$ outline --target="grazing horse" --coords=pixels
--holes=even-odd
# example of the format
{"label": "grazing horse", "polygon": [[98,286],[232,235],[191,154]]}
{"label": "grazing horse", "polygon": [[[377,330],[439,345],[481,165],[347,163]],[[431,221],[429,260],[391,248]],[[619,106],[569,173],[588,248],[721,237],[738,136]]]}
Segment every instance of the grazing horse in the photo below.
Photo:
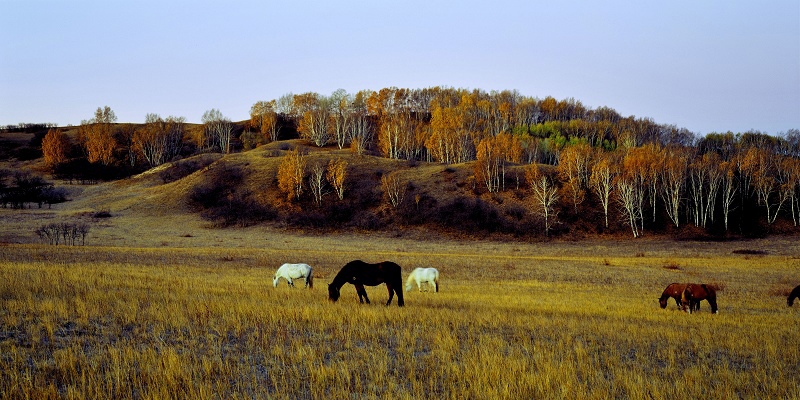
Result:
{"label": "grazing horse", "polygon": [[439,271],[435,268],[417,268],[413,270],[407,279],[405,289],[409,292],[412,288],[412,281],[416,281],[418,287],[418,291],[422,292],[422,284],[425,283],[430,287],[431,285],[434,289],[434,291],[438,293],[439,287]]}
{"label": "grazing horse", "polygon": [[681,308],[681,298],[685,289],[688,284],[684,283],[672,283],[666,287],[659,299],[660,308],[664,309],[666,308],[668,301],[670,297],[674,299],[678,307]]}
{"label": "grazing horse", "polygon": [[715,314],[719,312],[718,311],[716,300],[716,293],[713,288],[705,284],[687,284],[687,285],[682,295],[682,308],[685,312],[688,305],[688,311],[690,314],[695,310],[699,311],[699,304],[702,300],[706,300],[709,304],[711,308],[711,312]]}
{"label": "grazing horse", "polygon": [[296,264],[285,263],[279,267],[274,276],[273,283],[273,287],[277,287],[280,278],[286,279],[290,287],[294,287],[293,280],[303,278],[305,282],[305,287],[309,288],[313,288],[313,277],[312,268],[307,264],[302,263]]}
{"label": "grazing horse", "polygon": [[800,297],[800,285],[799,285],[793,289],[787,299],[787,305],[792,308],[793,303],[796,298]]}
{"label": "grazing horse", "polygon": [[334,302],[338,300],[340,296],[340,289],[345,283],[349,283],[355,286],[360,302],[369,304],[370,301],[363,286],[376,286],[380,284],[385,283],[388,290],[389,298],[386,305],[389,306],[396,292],[398,299],[397,303],[400,307],[404,306],[402,287],[402,272],[400,266],[392,262],[386,261],[375,264],[366,263],[360,260],[356,260],[348,263],[340,270],[328,286],[329,296],[329,300]]}

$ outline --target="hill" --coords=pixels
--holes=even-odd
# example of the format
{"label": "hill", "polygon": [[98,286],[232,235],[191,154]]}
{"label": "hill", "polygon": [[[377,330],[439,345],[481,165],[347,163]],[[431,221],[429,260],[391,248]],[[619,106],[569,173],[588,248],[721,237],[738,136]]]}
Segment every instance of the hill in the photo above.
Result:
{"label": "hill", "polygon": [[[2,162],[6,171],[27,171],[45,176],[68,193],[66,203],[49,205],[48,211],[10,210],[3,217],[13,230],[5,233],[4,241],[29,242],[37,240],[33,232],[44,222],[66,220],[89,221],[90,225],[107,226],[112,220],[126,218],[136,222],[131,225],[164,225],[170,221],[184,229],[170,236],[192,237],[201,228],[243,228],[255,226],[319,234],[335,232],[381,232],[386,234],[424,238],[432,234],[460,239],[489,238],[520,240],[539,240],[551,237],[574,239],[598,236],[609,238],[630,236],[620,213],[612,205],[609,228],[603,226],[603,215],[595,197],[589,195],[579,207],[572,207],[563,195],[553,225],[547,233],[525,176],[526,165],[507,165],[503,182],[505,189],[490,194],[475,178],[475,161],[449,165],[411,160],[394,160],[370,154],[361,155],[333,146],[318,147],[301,138],[273,142],[253,149],[230,154],[203,153],[167,163],[127,178],[90,185],[54,178],[39,158],[27,160],[12,159]],[[303,155],[308,170],[315,165],[325,166],[332,160],[341,160],[348,164],[342,200],[327,186],[319,204],[308,191],[299,198],[289,199],[278,185],[278,169],[286,154],[293,149]],[[647,235],[693,238],[711,238],[714,233],[687,225],[680,229],[664,229],[662,225],[648,223]],[[396,207],[391,205],[381,180],[390,174],[401,183],[402,200]],[[36,134],[6,135],[5,140],[15,142],[14,148],[23,148]],[[110,234],[116,240],[128,240],[137,234],[135,228]],[[553,166],[539,165],[546,174],[554,175]],[[657,214],[659,222],[667,217]],[[791,226],[782,232],[792,232]]]}

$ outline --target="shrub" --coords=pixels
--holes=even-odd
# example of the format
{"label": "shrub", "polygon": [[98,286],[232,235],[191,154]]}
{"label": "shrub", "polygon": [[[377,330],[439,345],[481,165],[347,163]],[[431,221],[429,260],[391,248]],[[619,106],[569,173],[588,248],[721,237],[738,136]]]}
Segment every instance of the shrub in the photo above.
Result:
{"label": "shrub", "polygon": [[51,245],[58,245],[60,244],[77,246],[80,238],[80,245],[85,245],[85,240],[89,232],[89,225],[82,223],[51,223],[42,226],[34,231],[42,241]]}

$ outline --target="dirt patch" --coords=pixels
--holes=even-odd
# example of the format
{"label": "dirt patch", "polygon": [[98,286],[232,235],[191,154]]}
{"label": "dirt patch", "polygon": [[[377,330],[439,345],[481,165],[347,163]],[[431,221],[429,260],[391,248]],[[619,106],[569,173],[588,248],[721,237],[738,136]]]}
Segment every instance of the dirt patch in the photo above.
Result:
{"label": "dirt patch", "polygon": [[733,250],[732,254],[749,255],[767,255],[768,253],[769,252],[763,250],[743,249],[736,249],[738,250]]}

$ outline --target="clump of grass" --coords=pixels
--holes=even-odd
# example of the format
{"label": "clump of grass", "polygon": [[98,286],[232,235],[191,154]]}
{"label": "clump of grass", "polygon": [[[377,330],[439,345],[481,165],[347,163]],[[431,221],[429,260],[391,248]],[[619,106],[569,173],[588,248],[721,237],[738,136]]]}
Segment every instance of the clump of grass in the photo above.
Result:
{"label": "clump of grass", "polygon": [[713,280],[706,284],[717,292],[721,292],[725,290],[727,288],[727,284],[724,282],[716,280]]}
{"label": "clump of grass", "polygon": [[108,210],[99,210],[92,215],[93,218],[98,219],[102,219],[111,218],[112,216],[111,212]]}
{"label": "clump of grass", "polygon": [[669,260],[665,262],[665,263],[662,267],[663,269],[675,271],[679,271],[682,269],[678,263],[673,260]]}

